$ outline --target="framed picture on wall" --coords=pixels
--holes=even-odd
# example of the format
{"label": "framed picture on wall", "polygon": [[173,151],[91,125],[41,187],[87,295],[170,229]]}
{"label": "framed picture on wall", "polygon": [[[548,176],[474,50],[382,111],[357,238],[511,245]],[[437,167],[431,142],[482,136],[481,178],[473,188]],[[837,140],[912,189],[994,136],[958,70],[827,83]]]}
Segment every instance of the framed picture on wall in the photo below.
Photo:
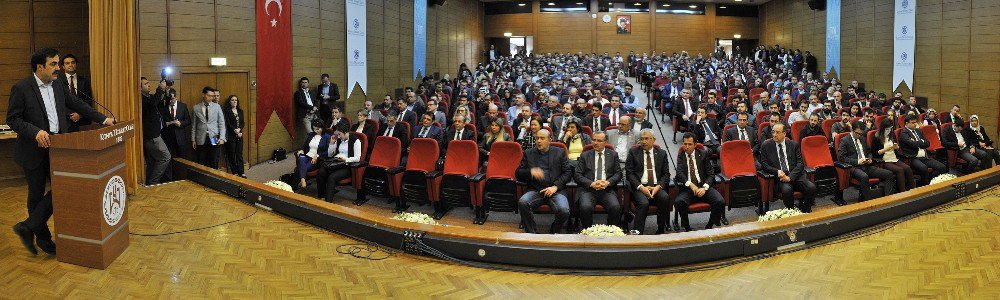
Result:
{"label": "framed picture on wall", "polygon": [[617,34],[631,34],[631,15],[617,15],[616,20]]}

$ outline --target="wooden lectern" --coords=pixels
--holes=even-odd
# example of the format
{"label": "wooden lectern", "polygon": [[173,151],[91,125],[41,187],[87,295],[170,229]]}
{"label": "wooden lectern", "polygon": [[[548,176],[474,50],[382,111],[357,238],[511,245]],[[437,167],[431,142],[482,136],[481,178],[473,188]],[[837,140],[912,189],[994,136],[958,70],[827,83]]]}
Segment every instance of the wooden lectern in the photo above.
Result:
{"label": "wooden lectern", "polygon": [[124,179],[126,172],[124,140],[134,137],[134,126],[132,120],[90,130],[51,136],[50,154],[52,196],[58,261],[105,270],[129,245],[128,217],[126,211],[126,187]]}

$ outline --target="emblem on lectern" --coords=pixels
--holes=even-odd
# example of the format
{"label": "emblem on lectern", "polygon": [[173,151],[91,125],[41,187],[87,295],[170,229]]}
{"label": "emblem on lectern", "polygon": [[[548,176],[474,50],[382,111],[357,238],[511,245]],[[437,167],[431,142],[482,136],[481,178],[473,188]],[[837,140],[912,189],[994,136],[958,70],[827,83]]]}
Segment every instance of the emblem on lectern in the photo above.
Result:
{"label": "emblem on lectern", "polygon": [[124,213],[126,201],[126,188],[123,179],[119,176],[116,175],[109,179],[106,185],[103,196],[103,215],[107,224],[110,226],[115,226],[121,219]]}

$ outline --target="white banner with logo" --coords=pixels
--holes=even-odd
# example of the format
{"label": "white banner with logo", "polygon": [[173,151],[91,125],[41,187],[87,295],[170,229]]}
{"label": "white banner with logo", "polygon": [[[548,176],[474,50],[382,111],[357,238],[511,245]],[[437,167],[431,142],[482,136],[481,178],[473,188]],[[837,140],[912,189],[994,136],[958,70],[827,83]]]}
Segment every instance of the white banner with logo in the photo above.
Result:
{"label": "white banner with logo", "polygon": [[913,79],[915,55],[915,18],[916,0],[895,0],[894,35],[894,44],[893,87],[895,91],[904,81],[912,92],[914,88],[913,83]]}
{"label": "white banner with logo", "polygon": [[348,89],[347,96],[350,96],[356,83],[360,85],[362,92],[366,94],[367,88],[367,65],[366,12],[366,0],[346,0],[346,6],[345,13],[346,17],[347,49],[347,79]]}

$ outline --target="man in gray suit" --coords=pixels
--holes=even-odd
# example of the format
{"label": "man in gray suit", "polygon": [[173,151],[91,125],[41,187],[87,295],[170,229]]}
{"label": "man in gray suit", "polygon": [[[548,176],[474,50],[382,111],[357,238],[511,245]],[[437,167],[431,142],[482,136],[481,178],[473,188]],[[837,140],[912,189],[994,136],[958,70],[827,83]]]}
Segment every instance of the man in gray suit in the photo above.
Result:
{"label": "man in gray suit", "polygon": [[632,127],[632,119],[628,116],[621,116],[618,121],[619,130],[611,130],[607,132],[607,143],[613,147],[618,156],[617,160],[623,168],[630,148],[638,143],[639,137],[638,130]]}
{"label": "man in gray suit", "polygon": [[576,120],[574,121],[580,122],[580,120],[573,115],[572,111],[572,105],[568,103],[563,105],[562,115],[552,117],[552,121],[549,126],[552,128],[557,140],[561,140],[564,134],[562,131],[563,127],[570,122]]}
{"label": "man in gray suit", "polygon": [[218,167],[219,146],[225,143],[226,139],[226,133],[223,113],[220,105],[216,103],[218,94],[214,88],[207,86],[203,88],[203,102],[195,105],[193,108],[192,127],[192,147],[196,150],[198,162],[203,165],[213,169]]}

